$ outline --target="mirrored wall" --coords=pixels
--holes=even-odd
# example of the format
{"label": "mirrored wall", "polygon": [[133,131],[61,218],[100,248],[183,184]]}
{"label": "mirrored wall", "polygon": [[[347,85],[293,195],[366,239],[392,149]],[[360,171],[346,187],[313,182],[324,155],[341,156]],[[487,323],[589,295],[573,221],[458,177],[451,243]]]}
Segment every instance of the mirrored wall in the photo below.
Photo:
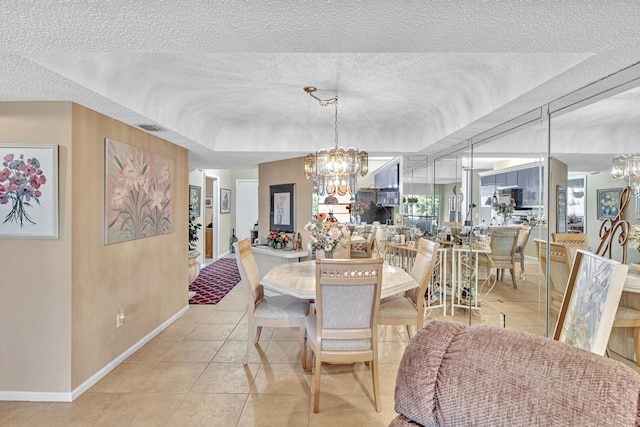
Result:
{"label": "mirrored wall", "polygon": [[[427,295],[430,302],[429,318],[449,318],[472,324],[500,325],[541,335],[552,336],[570,265],[562,272],[554,256],[555,241],[566,235],[580,236],[586,240],[584,249],[603,254],[601,234],[606,218],[616,217],[620,195],[628,181],[612,179],[611,168],[613,157],[640,151],[640,89],[633,78],[621,83],[619,78],[612,82],[598,81],[598,87],[584,89],[473,138],[457,147],[430,156],[408,156],[403,159],[403,224],[441,243],[446,252],[435,278],[440,287],[435,295]],[[610,344],[612,351],[634,359],[632,329],[614,328]],[[627,246],[626,256],[620,245],[613,241],[610,258],[628,263],[640,261],[640,252]],[[622,217],[632,225],[640,222],[640,202],[633,196]],[[620,304],[640,309],[640,298],[626,287]]]}

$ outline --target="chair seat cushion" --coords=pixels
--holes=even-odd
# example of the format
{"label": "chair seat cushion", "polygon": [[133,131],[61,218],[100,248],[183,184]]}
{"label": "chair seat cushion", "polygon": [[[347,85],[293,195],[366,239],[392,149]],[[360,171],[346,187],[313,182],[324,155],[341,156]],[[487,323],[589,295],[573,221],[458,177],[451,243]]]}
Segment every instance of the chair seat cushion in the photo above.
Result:
{"label": "chair seat cushion", "polygon": [[395,295],[381,300],[379,310],[379,318],[403,318],[417,316],[417,308],[409,299],[403,296]]}
{"label": "chair seat cushion", "polygon": [[[370,350],[372,346],[372,343],[370,339],[344,339],[340,340],[328,339],[322,339],[322,350]],[[306,316],[305,324],[307,335],[307,340],[312,342],[314,347],[317,348],[317,318],[315,314]]]}
{"label": "chair seat cushion", "polygon": [[305,318],[308,313],[309,302],[307,300],[303,300],[290,296],[285,295],[281,296],[265,297],[256,307],[254,313],[254,318],[269,319]]}
{"label": "chair seat cushion", "polygon": [[351,250],[354,251],[366,251],[366,243],[364,242],[360,243],[352,243],[351,246]]}

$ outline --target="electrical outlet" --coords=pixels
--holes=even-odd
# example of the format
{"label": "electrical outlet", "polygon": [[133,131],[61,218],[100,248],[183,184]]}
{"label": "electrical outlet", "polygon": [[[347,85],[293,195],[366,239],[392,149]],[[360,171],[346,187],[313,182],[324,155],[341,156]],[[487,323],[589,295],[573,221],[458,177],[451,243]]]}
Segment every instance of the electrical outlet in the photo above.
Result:
{"label": "electrical outlet", "polygon": [[116,315],[116,327],[119,328],[123,325],[125,317],[123,308],[122,307]]}
{"label": "electrical outlet", "polygon": [[500,327],[505,328],[506,328],[506,314],[501,312],[499,314],[499,323]]}

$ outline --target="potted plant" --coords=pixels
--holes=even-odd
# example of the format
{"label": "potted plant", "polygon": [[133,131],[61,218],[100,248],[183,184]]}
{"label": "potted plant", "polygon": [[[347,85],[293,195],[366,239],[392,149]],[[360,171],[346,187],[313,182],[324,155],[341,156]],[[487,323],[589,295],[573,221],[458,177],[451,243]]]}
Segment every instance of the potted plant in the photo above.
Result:
{"label": "potted plant", "polygon": [[189,240],[188,267],[188,284],[191,284],[197,277],[200,271],[200,266],[198,259],[200,252],[196,250],[197,246],[196,242],[199,240],[198,235],[198,231],[202,226],[202,224],[196,222],[196,216],[189,216]]}

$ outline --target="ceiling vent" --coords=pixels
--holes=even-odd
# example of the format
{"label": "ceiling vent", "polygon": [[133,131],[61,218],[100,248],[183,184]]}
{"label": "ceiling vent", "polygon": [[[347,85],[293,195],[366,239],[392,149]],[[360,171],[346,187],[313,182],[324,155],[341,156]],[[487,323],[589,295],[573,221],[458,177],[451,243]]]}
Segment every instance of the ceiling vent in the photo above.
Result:
{"label": "ceiling vent", "polygon": [[167,131],[167,129],[155,124],[138,124],[137,126],[147,131],[152,132],[160,132]]}

